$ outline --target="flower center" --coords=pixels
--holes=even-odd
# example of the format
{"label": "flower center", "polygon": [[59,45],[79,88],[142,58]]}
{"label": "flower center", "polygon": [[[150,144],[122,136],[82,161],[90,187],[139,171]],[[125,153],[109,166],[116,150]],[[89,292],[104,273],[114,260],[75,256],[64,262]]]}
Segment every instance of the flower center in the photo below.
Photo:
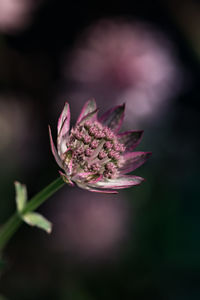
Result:
{"label": "flower center", "polygon": [[[103,126],[98,122],[94,122],[86,121],[83,125],[78,125],[74,128],[71,131],[68,148],[72,151],[71,160],[72,158],[72,170],[70,175],[73,177],[75,175],[82,172],[85,172],[95,177],[101,175],[105,178],[113,178],[117,177],[118,173],[118,169],[123,163],[123,159],[122,154],[125,150],[124,144],[119,143],[116,135],[107,127]],[[67,165],[69,162],[67,156],[64,161]]]}

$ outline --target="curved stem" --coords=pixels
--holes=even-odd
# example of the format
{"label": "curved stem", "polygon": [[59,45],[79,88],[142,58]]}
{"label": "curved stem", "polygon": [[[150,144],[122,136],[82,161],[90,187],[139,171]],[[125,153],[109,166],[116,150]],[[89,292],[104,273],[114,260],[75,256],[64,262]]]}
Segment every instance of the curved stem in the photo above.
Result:
{"label": "curved stem", "polygon": [[[28,202],[24,209],[21,213],[21,215],[34,211],[36,209],[52,195],[63,186],[65,185],[65,183],[61,177],[60,177],[54,181],[37,194]],[[0,232],[0,253],[4,249],[8,242],[23,222],[19,214],[18,213],[14,213],[1,229]]]}
{"label": "curved stem", "polygon": [[19,216],[18,213],[16,213],[12,215],[9,220],[5,223],[0,232],[0,253],[6,245],[7,243],[17,230],[23,221],[22,220]]}

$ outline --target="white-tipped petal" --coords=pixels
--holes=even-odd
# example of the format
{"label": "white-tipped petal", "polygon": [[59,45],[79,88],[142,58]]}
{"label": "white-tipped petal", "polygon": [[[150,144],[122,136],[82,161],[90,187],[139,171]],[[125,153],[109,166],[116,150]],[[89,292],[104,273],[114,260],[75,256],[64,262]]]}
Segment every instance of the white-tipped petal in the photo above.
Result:
{"label": "white-tipped petal", "polygon": [[137,152],[133,152],[125,153],[124,157],[123,155],[124,161],[125,161],[123,166],[119,169],[120,173],[123,174],[129,173],[133,171],[137,168],[138,168],[143,164],[145,163],[147,159],[151,156],[152,153],[150,152],[143,152],[139,151]]}
{"label": "white-tipped petal", "polygon": [[117,194],[118,192],[114,190],[103,189],[90,186],[91,185],[87,185],[81,184],[77,182],[77,186],[79,186],[81,188],[89,191],[92,192],[107,194]]}
{"label": "white-tipped petal", "polygon": [[112,129],[114,133],[118,133],[119,129],[120,130],[124,117],[125,104],[124,104],[112,108],[106,112],[101,116],[100,121],[101,122],[106,126],[107,126]]}
{"label": "white-tipped petal", "polygon": [[66,103],[58,121],[57,132],[58,130],[57,144],[58,154],[62,156],[63,153],[66,152],[67,148],[67,144],[69,135],[70,123],[70,110],[69,105],[66,101]]}
{"label": "white-tipped petal", "polygon": [[59,118],[57,128],[57,132],[58,136],[60,135],[64,135],[69,132],[70,124],[70,108],[68,103],[66,102],[62,112]]}
{"label": "white-tipped petal", "polygon": [[123,176],[113,179],[109,179],[102,181],[97,182],[94,186],[92,184],[91,187],[106,189],[121,189],[130,187],[135,185],[139,185],[144,179],[144,178],[137,176],[131,176],[126,175],[128,176]]}
{"label": "white-tipped petal", "polygon": [[51,150],[58,165],[62,168],[63,168],[62,162],[59,156],[55,146],[53,140],[51,132],[51,129],[49,125],[48,129],[49,127],[49,134],[50,140]]}

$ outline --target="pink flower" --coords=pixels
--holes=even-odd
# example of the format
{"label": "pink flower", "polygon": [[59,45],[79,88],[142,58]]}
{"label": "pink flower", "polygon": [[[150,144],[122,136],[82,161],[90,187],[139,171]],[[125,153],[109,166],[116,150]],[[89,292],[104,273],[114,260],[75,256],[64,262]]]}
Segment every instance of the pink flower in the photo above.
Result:
{"label": "pink flower", "polygon": [[81,188],[94,192],[107,193],[117,193],[116,189],[121,189],[130,187],[135,185],[139,185],[144,179],[140,177],[132,175],[123,175],[129,173],[142,165],[151,154],[150,152],[132,152],[141,140],[143,131],[130,131],[119,133],[120,128],[123,122],[125,105],[116,106],[108,111],[99,118],[97,116],[98,111],[95,100],[93,99],[86,102],[76,123],[75,127],[70,130],[70,111],[69,104],[66,103],[58,121],[57,132],[57,151],[53,141],[50,126],[49,129],[50,140],[52,152],[58,164],[66,173],[59,172],[67,184],[74,185],[74,182]]}
{"label": "pink flower", "polygon": [[176,53],[176,47],[164,34],[155,27],[150,24],[139,21],[132,21],[122,18],[110,18],[106,19],[100,19],[96,22],[92,23],[77,39],[71,52],[66,58],[66,63],[63,62],[63,72],[68,82],[73,82],[69,89],[69,84],[65,84],[63,88],[63,93],[68,94],[72,101],[74,111],[78,110],[77,102],[81,103],[91,95],[99,99],[100,103],[106,108],[111,104],[119,105],[122,98],[126,103],[126,124],[130,124],[138,127],[141,124],[148,124],[148,122],[155,122],[164,117],[169,110],[177,93],[184,89],[185,75]]}
{"label": "pink flower", "polygon": [[34,15],[34,14],[38,7],[42,2],[42,0],[33,0],[35,1],[29,0],[0,0],[0,31],[4,33],[13,34],[14,34],[28,27],[28,25],[32,22]]}

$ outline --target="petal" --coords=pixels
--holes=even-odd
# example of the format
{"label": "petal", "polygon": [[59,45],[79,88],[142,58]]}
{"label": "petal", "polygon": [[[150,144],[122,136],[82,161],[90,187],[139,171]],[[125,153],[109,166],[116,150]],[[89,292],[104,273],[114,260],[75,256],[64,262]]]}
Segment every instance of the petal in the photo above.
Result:
{"label": "petal", "polygon": [[99,189],[88,185],[84,185],[77,182],[77,185],[81,188],[87,190],[91,192],[101,193],[108,194],[117,194],[118,192],[114,190],[106,190],[99,188]]}
{"label": "petal", "polygon": [[61,159],[60,158],[57,151],[55,146],[53,140],[51,132],[51,129],[49,125],[49,134],[50,140],[51,150],[58,165],[62,168],[63,168]]}
{"label": "petal", "polygon": [[98,189],[87,187],[86,189],[91,192],[101,193],[106,194],[117,194],[118,192],[114,190],[108,190]]}
{"label": "petal", "polygon": [[118,132],[122,124],[124,116],[125,104],[122,105],[118,106],[117,106],[109,110],[105,113],[103,114],[99,120],[102,123],[110,128],[116,133]]}
{"label": "petal", "polygon": [[59,118],[57,128],[57,132],[58,136],[60,135],[64,135],[69,132],[70,122],[70,108],[68,103],[66,102],[62,112]]}
{"label": "petal", "polygon": [[106,189],[108,188],[113,189],[121,189],[130,187],[135,185],[139,185],[143,180],[144,182],[144,178],[138,176],[126,175],[114,179],[110,179],[102,181],[97,182],[94,187]]}
{"label": "petal", "polygon": [[58,153],[61,157],[62,158],[63,158],[63,154],[66,153],[67,149],[68,151],[68,146],[69,134],[67,133],[66,135],[62,135],[58,136],[57,141],[57,145]]}
{"label": "petal", "polygon": [[87,115],[92,112],[96,110],[97,108],[96,102],[94,98],[93,98],[89,100],[88,100],[83,107],[81,112],[78,118],[77,123],[77,124]]}
{"label": "petal", "polygon": [[125,152],[128,152],[133,151],[140,142],[142,138],[143,134],[143,133],[142,129],[141,131],[127,131],[120,134],[118,134],[118,139],[120,143],[124,144],[124,145],[126,148]]}
{"label": "petal", "polygon": [[124,157],[125,162],[123,166],[119,169],[120,173],[123,174],[128,173],[134,170],[139,167],[143,164],[144,164],[146,160],[150,157],[152,153],[150,152],[131,152],[124,154],[123,159]]}
{"label": "petal", "polygon": [[69,105],[70,104],[66,103],[62,112],[59,118],[58,123],[57,131],[58,133],[57,142],[58,154],[61,156],[67,149],[67,144],[69,135],[70,121],[70,110]]}
{"label": "petal", "polygon": [[89,121],[93,122],[93,121],[97,120],[97,113],[99,109],[95,109],[95,110],[89,113],[81,119],[82,120],[78,123],[76,124],[80,124],[80,125],[84,123],[84,122],[89,120]]}

